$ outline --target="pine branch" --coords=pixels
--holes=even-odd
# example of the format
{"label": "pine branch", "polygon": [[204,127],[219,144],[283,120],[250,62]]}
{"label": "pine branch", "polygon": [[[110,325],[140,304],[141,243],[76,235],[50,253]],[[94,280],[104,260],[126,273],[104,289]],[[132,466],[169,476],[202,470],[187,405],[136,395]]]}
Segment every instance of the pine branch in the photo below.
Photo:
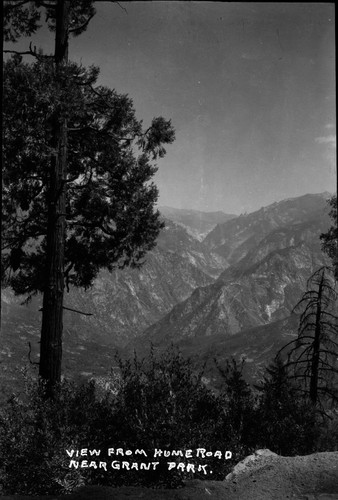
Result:
{"label": "pine branch", "polygon": [[337,394],[333,392],[329,389],[326,387],[319,387],[317,388],[318,392],[321,392],[325,394],[329,394],[335,401],[338,401],[338,394]]}
{"label": "pine branch", "polygon": [[70,28],[68,32],[71,33],[75,33],[80,32],[87,27],[90,21],[95,15],[95,13],[93,14],[91,14],[85,22],[80,26],[71,29]]}
{"label": "pine branch", "polygon": [[[278,352],[275,357],[275,359],[277,359],[281,352],[288,347],[293,344],[298,343],[302,340],[305,339],[309,339],[314,340],[314,338],[310,336],[301,336],[303,337],[298,337],[289,342],[281,348]],[[297,345],[293,348],[291,350],[288,354],[288,357],[289,359],[293,352],[302,347],[304,347],[304,344],[306,343],[299,343],[301,344]],[[312,345],[311,343],[309,347]]]}
{"label": "pine branch", "polygon": [[[327,367],[322,367],[321,366],[320,371],[327,371],[333,373],[338,373],[338,369],[335,368],[331,366],[327,363],[326,362]],[[322,359],[321,361],[323,362]]]}
{"label": "pine branch", "polygon": [[[63,309],[68,310],[72,312],[76,312],[76,313],[88,316],[92,316],[94,314],[92,313],[88,313],[84,312],[74,309],[63,306],[62,307]],[[39,311],[43,311],[43,308],[40,308]]]}
{"label": "pine branch", "polygon": [[322,343],[326,346],[332,346],[337,349],[337,357],[338,355],[338,343],[329,338],[328,338]]}
{"label": "pine branch", "polygon": [[10,53],[20,55],[31,55],[35,56],[37,55],[30,51],[24,51],[8,50],[3,50],[3,53]]}
{"label": "pine branch", "polygon": [[111,1],[111,2],[116,4],[123,10],[123,12],[124,10],[127,15],[128,13],[127,9],[120,4],[117,0],[108,0]]}
{"label": "pine branch", "polygon": [[85,315],[87,316],[91,316],[94,314],[92,313],[87,313],[74,309],[63,306],[63,309],[78,313],[79,314]]}
{"label": "pine branch", "polygon": [[128,12],[126,8],[122,6],[119,2],[115,0],[114,3],[115,3],[124,11],[125,11],[126,14],[128,14]]}
{"label": "pine branch", "polygon": [[299,337],[295,340],[298,340],[300,342],[304,339],[311,339],[312,341],[314,340],[314,336],[304,335]]}
{"label": "pine branch", "polygon": [[336,356],[336,358],[338,353],[335,351],[333,351],[325,349],[319,349],[318,353],[319,352],[320,353],[331,354],[332,356]]}
{"label": "pine branch", "polygon": [[280,356],[281,352],[289,346],[295,343],[296,341],[297,343],[298,338],[294,339],[283,346],[277,353],[275,357],[276,360],[279,356]]}
{"label": "pine branch", "polygon": [[323,312],[321,313],[331,317],[336,320],[338,320],[338,316],[325,311],[321,311]]}
{"label": "pine branch", "polygon": [[[305,308],[301,316],[302,318],[305,315],[306,311],[310,308],[315,308],[317,302],[316,298],[303,298],[301,302],[297,303],[299,304],[303,301],[308,301],[308,303]],[[315,313],[311,313],[309,314],[313,314]]]}
{"label": "pine branch", "polygon": [[[290,366],[297,365],[303,363],[307,363],[310,361],[307,359],[303,360],[299,359],[301,358],[301,356],[295,361],[290,361],[286,366],[288,369]],[[303,352],[302,354],[304,354]]]}
{"label": "pine branch", "polygon": [[[324,325],[325,325],[325,333],[327,334],[329,333],[338,334],[338,326],[331,324],[333,323],[325,322],[320,322]],[[330,339],[333,343],[334,341]],[[336,344],[337,345],[338,347],[338,344]]]}
{"label": "pine branch", "polygon": [[317,297],[318,293],[317,292],[313,290],[310,290],[306,292],[305,291],[304,295],[296,305],[293,309],[294,312],[304,301],[313,300]]}
{"label": "pine branch", "polygon": [[33,50],[32,46],[32,42],[30,42],[28,51],[17,51],[12,49],[10,50],[3,50],[4,53],[10,53],[20,55],[30,55],[34,57],[39,60],[42,60],[48,58],[48,59],[52,58],[53,60],[54,56],[52,55],[37,54],[36,46],[35,45]]}

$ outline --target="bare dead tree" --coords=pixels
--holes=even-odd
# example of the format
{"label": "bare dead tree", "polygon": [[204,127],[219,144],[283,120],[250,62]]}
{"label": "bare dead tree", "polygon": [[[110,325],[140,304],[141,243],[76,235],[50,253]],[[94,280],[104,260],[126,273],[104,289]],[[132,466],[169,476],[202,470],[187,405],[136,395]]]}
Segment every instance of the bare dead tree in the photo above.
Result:
{"label": "bare dead tree", "polygon": [[277,356],[281,354],[285,349],[289,348],[286,365],[290,378],[300,381],[300,390],[308,395],[313,404],[321,403],[322,396],[338,403],[338,392],[334,385],[334,381],[337,380],[338,368],[337,364],[338,348],[337,338],[338,334],[338,318],[334,308],[337,302],[337,294],[331,268],[324,266],[315,272],[309,279],[307,283],[307,289],[302,298],[294,308],[294,312],[301,311],[298,333],[298,337],[284,346],[279,352]]}

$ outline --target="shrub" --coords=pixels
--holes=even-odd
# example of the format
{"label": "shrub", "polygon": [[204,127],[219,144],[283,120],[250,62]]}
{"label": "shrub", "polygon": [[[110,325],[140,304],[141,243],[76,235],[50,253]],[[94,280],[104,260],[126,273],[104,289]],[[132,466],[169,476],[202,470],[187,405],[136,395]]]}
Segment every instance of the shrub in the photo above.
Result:
{"label": "shrub", "polygon": [[[243,363],[239,365],[233,360],[219,368],[223,378],[223,391],[216,395],[202,383],[202,373],[196,375],[189,360],[183,358],[179,351],[172,347],[161,356],[155,356],[153,350],[146,359],[118,360],[118,373],[114,372],[113,384],[98,388],[93,380],[81,386],[65,381],[59,386],[53,399],[47,399],[43,384],[27,378],[26,391],[21,397],[11,396],[0,411],[0,494],[58,494],[71,492],[76,486],[93,484],[110,485],[135,485],[177,487],[187,478],[222,480],[234,464],[256,449],[266,447],[280,454],[293,455],[338,447],[337,416],[334,409],[320,423],[312,405],[298,396],[280,361],[269,367],[257,398],[243,377]],[[101,450],[100,461],[106,461],[108,466],[114,459],[132,462],[161,462],[155,470],[143,471],[137,470],[93,469],[69,468],[69,458],[65,449],[93,448]],[[154,458],[154,448],[164,450],[194,450],[204,448],[213,452],[229,450],[233,453],[233,460],[225,460],[212,456],[205,458],[166,457]],[[207,471],[213,470],[212,476],[201,471],[194,474],[175,470],[168,472],[167,460],[207,466]],[[143,449],[147,455],[108,457],[107,448],[120,448],[133,451]]]}
{"label": "shrub", "polygon": [[[104,434],[105,442],[101,442],[102,448],[106,448],[113,442],[117,447],[133,449],[144,449],[148,456],[152,456],[154,449],[169,450],[180,450],[205,448],[217,450],[226,446],[224,427],[224,417],[220,400],[201,382],[201,375],[194,374],[190,361],[183,358],[177,349],[171,347],[162,356],[156,357],[152,349],[148,358],[141,360],[135,355],[133,360],[118,360],[121,379],[121,388],[115,399],[115,409],[113,419]],[[125,472],[119,471],[108,479],[116,484],[134,484],[135,482],[145,484],[161,483],[170,486],[179,484],[185,474],[168,473],[166,466],[160,467],[153,473]],[[212,465],[214,479],[225,476],[224,461],[217,460],[203,460],[203,464]],[[196,473],[195,477],[203,477],[205,473],[201,472],[200,476]]]}
{"label": "shrub", "polygon": [[78,387],[66,381],[61,384],[54,399],[46,399],[44,384],[27,379],[26,392],[23,397],[12,396],[0,411],[0,481],[2,494],[57,494],[71,491],[74,487],[84,484],[86,475],[80,470],[69,469],[69,460],[65,450],[72,448],[80,448],[88,444],[89,436],[95,438],[95,422],[102,421],[104,406],[96,401],[94,384],[88,384]]}
{"label": "shrub", "polygon": [[288,377],[285,366],[278,357],[277,360],[267,368],[267,374],[259,388],[261,392],[259,402],[257,424],[257,441],[262,447],[266,447],[279,454],[284,455],[291,455],[311,453],[316,449],[315,444],[319,431],[315,409],[309,400],[299,395],[299,392]]}
{"label": "shrub", "polygon": [[225,367],[221,367],[216,363],[223,380],[223,388],[221,395],[227,428],[228,440],[232,441],[234,447],[241,450],[242,455],[251,452],[256,442],[256,429],[255,425],[256,415],[255,402],[252,389],[245,380],[243,375],[244,359],[239,365],[233,357],[231,360],[226,360]]}

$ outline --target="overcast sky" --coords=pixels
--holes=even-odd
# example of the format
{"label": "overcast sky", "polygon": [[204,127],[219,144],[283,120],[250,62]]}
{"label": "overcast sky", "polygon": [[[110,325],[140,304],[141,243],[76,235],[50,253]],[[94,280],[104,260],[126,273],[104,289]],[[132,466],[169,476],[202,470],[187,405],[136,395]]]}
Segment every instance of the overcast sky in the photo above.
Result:
{"label": "overcast sky", "polygon": [[[249,212],[282,199],[309,193],[335,190],[336,171],[334,6],[329,3],[237,3],[163,1],[159,2],[122,2],[120,6],[107,2],[96,3],[97,14],[91,22],[86,33],[71,41],[69,55],[71,60],[82,61],[83,65],[95,64],[101,68],[100,82],[133,97],[137,117],[147,125],[154,116],[170,117],[176,131],[176,142],[167,148],[167,158],[158,162],[159,170],[155,180],[160,190],[159,204],[210,211],[221,210],[230,213]],[[51,34],[41,31],[39,37],[44,49]]]}

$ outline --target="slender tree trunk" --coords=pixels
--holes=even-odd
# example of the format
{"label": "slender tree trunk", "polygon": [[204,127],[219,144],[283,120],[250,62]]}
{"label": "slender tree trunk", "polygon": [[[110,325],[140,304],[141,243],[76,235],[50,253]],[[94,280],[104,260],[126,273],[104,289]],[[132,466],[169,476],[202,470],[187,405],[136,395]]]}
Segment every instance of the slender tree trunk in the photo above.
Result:
{"label": "slender tree trunk", "polygon": [[[43,296],[42,325],[41,334],[39,376],[46,381],[48,394],[52,395],[53,389],[61,380],[63,313],[64,279],[64,257],[66,230],[65,212],[66,208],[67,149],[67,120],[60,116],[54,116],[53,127],[51,168],[49,178],[48,201],[48,215],[46,261],[46,283]],[[67,62],[68,56],[68,36],[69,0],[58,0],[56,10],[55,61],[55,70],[56,84],[63,86],[62,67]]]}
{"label": "slender tree trunk", "polygon": [[318,291],[318,296],[316,312],[315,329],[313,347],[313,352],[311,365],[310,388],[310,398],[313,404],[316,404],[318,397],[318,381],[319,363],[320,357],[319,355],[321,335],[321,309],[323,289],[324,275],[324,270],[323,272]]}

